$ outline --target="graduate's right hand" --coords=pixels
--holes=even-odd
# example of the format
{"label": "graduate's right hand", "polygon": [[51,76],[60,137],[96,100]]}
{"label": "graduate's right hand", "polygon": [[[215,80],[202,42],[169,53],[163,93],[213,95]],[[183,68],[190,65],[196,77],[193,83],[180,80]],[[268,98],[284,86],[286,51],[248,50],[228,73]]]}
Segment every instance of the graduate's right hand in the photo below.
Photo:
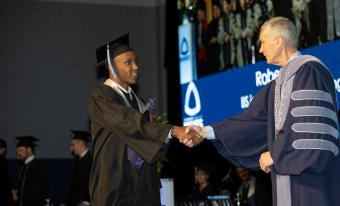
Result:
{"label": "graduate's right hand", "polygon": [[172,129],[172,131],[171,135],[175,137],[183,144],[189,147],[193,147],[201,143],[203,140],[202,136],[198,133],[192,130],[188,129],[190,127],[183,127],[175,126]]}
{"label": "graduate's right hand", "polygon": [[190,139],[186,139],[181,143],[189,147],[194,147],[201,143],[204,140],[202,132],[202,127],[200,127],[195,125],[191,125],[187,127],[185,133],[191,137]]}
{"label": "graduate's right hand", "polygon": [[186,129],[186,127],[174,126],[173,126],[171,130],[171,136],[177,138],[180,142],[184,140],[184,139],[188,139],[191,137],[185,133]]}

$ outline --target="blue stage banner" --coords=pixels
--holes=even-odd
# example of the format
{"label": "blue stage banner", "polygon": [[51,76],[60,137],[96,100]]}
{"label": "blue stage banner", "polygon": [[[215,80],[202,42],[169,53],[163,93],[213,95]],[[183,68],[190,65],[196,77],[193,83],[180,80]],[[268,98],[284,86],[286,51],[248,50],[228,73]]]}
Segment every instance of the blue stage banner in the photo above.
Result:
{"label": "blue stage banner", "polygon": [[[263,61],[258,63],[220,73],[206,77],[181,85],[182,109],[183,125],[195,124],[200,125],[207,125],[221,120],[239,113],[249,106],[252,99],[261,87],[267,84],[271,81],[275,79],[279,72],[279,67],[270,65]],[[332,72],[337,92],[337,97],[340,101],[340,41],[335,41],[301,51],[304,54],[308,54],[313,55],[321,59]],[[338,102],[338,108],[340,108],[339,100]]]}

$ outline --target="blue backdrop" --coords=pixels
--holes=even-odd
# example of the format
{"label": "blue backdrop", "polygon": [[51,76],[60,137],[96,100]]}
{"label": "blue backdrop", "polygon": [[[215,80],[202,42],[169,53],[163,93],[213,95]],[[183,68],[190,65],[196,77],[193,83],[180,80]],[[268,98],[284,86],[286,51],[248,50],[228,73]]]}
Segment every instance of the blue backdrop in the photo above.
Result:
{"label": "blue backdrop", "polygon": [[[279,67],[268,65],[264,61],[252,65],[227,71],[199,79],[195,81],[181,85],[182,108],[183,124],[186,125],[193,123],[204,125],[210,124],[239,113],[248,106],[252,98],[261,87],[275,78],[279,71]],[[304,54],[311,54],[321,59],[331,71],[333,75],[337,93],[338,101],[340,98],[340,41],[335,41],[301,51]]]}

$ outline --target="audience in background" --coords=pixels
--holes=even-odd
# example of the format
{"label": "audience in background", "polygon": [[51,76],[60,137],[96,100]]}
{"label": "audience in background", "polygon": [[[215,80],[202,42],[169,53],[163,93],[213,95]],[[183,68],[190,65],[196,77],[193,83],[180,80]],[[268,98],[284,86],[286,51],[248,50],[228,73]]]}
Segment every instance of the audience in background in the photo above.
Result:
{"label": "audience in background", "polygon": [[194,0],[190,1],[178,0],[180,19],[179,24],[192,23],[194,27],[194,36],[195,40],[197,77],[202,77],[222,71],[237,67],[241,67],[264,59],[259,50],[258,32],[264,21],[274,16],[284,16],[292,20],[295,24],[297,28],[299,36],[299,48],[305,48],[313,46],[336,39],[340,38],[340,0],[327,0],[323,1],[315,0]]}
{"label": "audience in background", "polygon": [[236,172],[238,176],[242,181],[238,191],[238,196],[239,200],[242,205],[243,206],[255,206],[255,184],[256,180],[255,177],[251,175],[250,171],[240,166],[237,166],[236,168]]}
{"label": "audience in background", "polygon": [[216,195],[217,193],[215,189],[211,184],[209,181],[210,174],[207,168],[200,166],[201,167],[197,167],[195,173],[195,186],[193,191],[193,195],[195,196],[204,198],[210,195]]}
{"label": "audience in background", "polygon": [[209,23],[208,28],[208,40],[206,49],[207,61],[207,66],[206,70],[207,70],[206,74],[212,74],[218,72],[220,67],[219,54],[220,56],[220,46],[217,40],[218,33],[219,27],[219,20],[221,16],[220,4],[216,3],[212,5],[213,11],[213,18],[211,22]]}
{"label": "audience in background", "polygon": [[232,20],[231,5],[227,0],[223,0],[222,3],[222,14],[220,19],[219,20],[218,34],[217,38],[218,42],[220,45],[220,54],[219,58],[220,62],[220,70],[223,70],[228,69],[233,67],[233,63],[235,58],[235,54],[232,52],[234,49],[234,44],[232,36],[233,26]]}
{"label": "audience in background", "polygon": [[197,73],[198,77],[201,77],[206,75],[207,63],[206,52],[206,48],[208,37],[207,38],[208,32],[208,24],[206,21],[206,17],[205,10],[201,8],[198,8],[197,13],[197,21],[195,25],[195,32],[196,36],[195,41],[196,55],[197,69]]}

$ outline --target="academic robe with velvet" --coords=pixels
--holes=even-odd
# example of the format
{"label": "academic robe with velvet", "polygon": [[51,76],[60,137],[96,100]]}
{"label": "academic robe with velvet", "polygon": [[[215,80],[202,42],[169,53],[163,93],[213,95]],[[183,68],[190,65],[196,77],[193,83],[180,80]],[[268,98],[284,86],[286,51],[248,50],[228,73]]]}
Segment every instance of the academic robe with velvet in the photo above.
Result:
{"label": "academic robe with velvet", "polygon": [[[312,61],[304,64],[298,69],[293,80],[292,91],[287,104],[282,107],[288,108],[286,118],[281,128],[275,138],[275,112],[274,99],[276,81],[273,81],[260,90],[253,100],[249,108],[240,114],[212,125],[216,139],[212,140],[215,146],[222,155],[236,164],[240,164],[249,168],[259,168],[259,159],[262,152],[270,151],[274,163],[271,169],[273,196],[273,205],[280,206],[284,205],[299,206],[331,206],[340,205],[340,181],[339,136],[338,129],[339,121],[336,114],[337,102],[333,78],[328,69],[318,62]],[[289,184],[287,188],[292,198],[283,203],[278,200],[285,194],[279,193],[279,177],[283,176],[290,178]]]}
{"label": "academic robe with velvet", "polygon": [[77,158],[74,165],[73,172],[71,180],[71,186],[69,195],[67,201],[67,205],[70,206],[77,206],[80,202],[87,201],[85,202],[90,202],[89,191],[89,183],[91,167],[92,163],[92,159],[90,151],[88,151],[84,156],[80,158],[78,156]]}
{"label": "academic robe with velvet", "polygon": [[20,170],[18,182],[18,206],[43,206],[45,203],[45,198],[49,198],[48,193],[48,178],[47,173],[44,167],[35,159],[34,159],[28,163],[22,166]]}
{"label": "academic robe with velvet", "polygon": [[[157,125],[148,121],[148,117],[147,112],[143,114],[136,110],[125,105],[123,98],[112,88],[104,84],[102,84],[93,92],[89,100],[89,113],[91,121],[91,128],[93,140],[92,147],[93,163],[90,180],[90,190],[91,206],[160,206],[160,181],[155,162],[167,150],[167,138],[171,128],[169,125]],[[127,146],[141,157],[145,161],[138,170],[127,158]]]}

